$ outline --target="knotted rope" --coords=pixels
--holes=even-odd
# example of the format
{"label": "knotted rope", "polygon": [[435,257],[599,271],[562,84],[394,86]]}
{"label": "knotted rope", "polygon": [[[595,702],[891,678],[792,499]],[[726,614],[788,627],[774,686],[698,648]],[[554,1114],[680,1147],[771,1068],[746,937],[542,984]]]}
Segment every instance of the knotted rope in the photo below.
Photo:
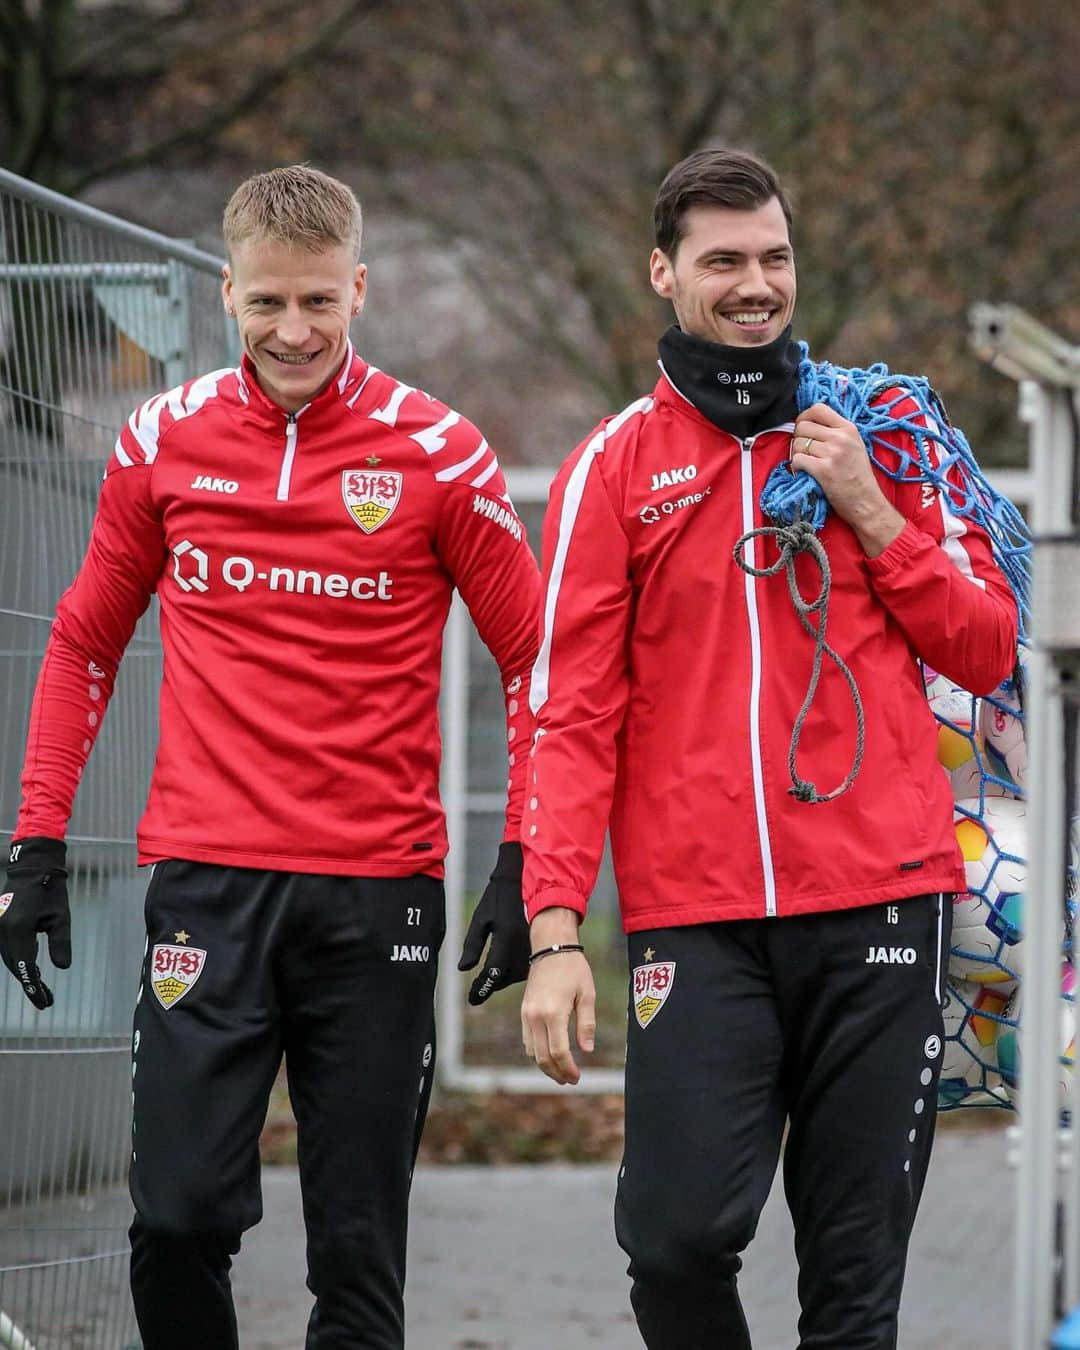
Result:
{"label": "knotted rope", "polygon": [[[734,560],[741,569],[755,577],[771,577],[783,569],[786,573],[789,593],[800,622],[815,642],[813,666],[806,695],[794,724],[789,750],[788,767],[793,786],[788,791],[798,799],[811,805],[835,800],[852,786],[861,766],[864,750],[865,719],[861,697],[852,671],[825,639],[832,578],[827,554],[819,539],[812,519],[797,519],[790,524],[760,527],[746,532],[735,545]],[[846,681],[854,703],[857,723],[856,751],[851,769],[841,784],[826,794],[819,793],[815,784],[799,776],[796,760],[803,727],[816,693],[825,655],[833,660]],[[817,598],[808,601],[800,592],[795,572],[795,560],[800,552],[809,553],[818,567],[821,583]],[[753,539],[768,536],[775,538],[779,553],[778,561],[767,567],[757,568],[742,556]],[[816,628],[810,616],[816,613],[820,617]]]}
{"label": "knotted rope", "polygon": [[[953,514],[976,522],[988,535],[996,562],[1008,580],[1018,603],[1021,639],[1025,642],[1030,611],[1031,565],[1031,529],[1015,505],[987,481],[962,431],[950,424],[942,402],[925,377],[892,373],[883,362],[865,369],[840,367],[810,360],[806,343],[799,343],[802,351],[796,400],[800,412],[820,401],[857,426],[875,468],[893,481],[930,483],[942,494]],[[785,462],[773,469],[762,492],[760,504],[764,514],[779,524],[810,519],[816,531],[823,527],[829,507],[821,486],[805,471],[791,472]]]}
{"label": "knotted rope", "polygon": [[[1016,506],[988,483],[962,432],[950,424],[940,399],[924,377],[894,374],[881,362],[864,369],[846,368],[809,360],[808,346],[802,342],[796,403],[800,413],[817,402],[825,403],[857,426],[876,469],[895,481],[931,483],[955,515],[973,520],[988,534],[995,559],[1014,592],[1019,609],[1021,646],[1026,645],[1031,583],[1031,540],[1029,528]],[[820,484],[806,471],[793,472],[785,460],[772,470],[761,493],[760,510],[776,524],[746,533],[735,546],[735,562],[753,576],[768,577],[785,567],[793,604],[805,629],[815,638],[816,650],[810,686],[794,727],[789,758],[793,795],[806,802],[831,801],[851,786],[863,760],[864,720],[861,699],[852,672],[824,640],[831,575],[827,557],[816,537],[826,520],[830,505]],[[816,690],[824,654],[834,660],[849,685],[857,711],[858,743],[852,770],[839,788],[823,797],[796,772],[795,759],[802,727]],[[822,590],[816,602],[805,602],[799,593],[794,576],[794,555],[806,551],[814,556],[822,575]],[[740,556],[746,542],[758,535],[775,535],[782,556],[768,569],[751,568]],[[914,454],[897,441],[897,432],[907,437]],[[815,630],[808,616],[820,612],[820,626]]]}

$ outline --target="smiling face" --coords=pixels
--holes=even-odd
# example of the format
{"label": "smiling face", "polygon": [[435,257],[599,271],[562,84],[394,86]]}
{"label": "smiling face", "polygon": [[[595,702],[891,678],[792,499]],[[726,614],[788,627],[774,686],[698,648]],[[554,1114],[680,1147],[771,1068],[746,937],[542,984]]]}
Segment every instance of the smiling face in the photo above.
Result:
{"label": "smiling face", "polygon": [[267,396],[287,412],[296,412],[324,389],[338,371],[346,354],[350,319],[362,310],[366,286],[366,266],[356,263],[354,249],[347,244],[331,246],[319,252],[256,235],[235,246],[230,263],[225,266],[222,293],[227,313],[235,314],[243,349],[253,363],[259,385]]}
{"label": "smiling face", "polygon": [[680,327],[692,336],[729,346],[761,346],[776,340],[791,321],[796,301],[796,277],[787,221],[780,201],[774,197],[752,211],[709,205],[694,205],[685,212],[682,235],[669,256],[656,247],[650,258],[650,281],[658,294],[671,301]]}

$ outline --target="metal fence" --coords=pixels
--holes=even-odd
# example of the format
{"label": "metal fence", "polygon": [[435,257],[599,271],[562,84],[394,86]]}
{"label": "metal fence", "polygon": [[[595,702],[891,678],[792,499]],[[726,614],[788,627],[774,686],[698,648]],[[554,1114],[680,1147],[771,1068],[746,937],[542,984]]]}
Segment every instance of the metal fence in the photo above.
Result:
{"label": "metal fence", "polygon": [[[137,1342],[127,1289],[125,1182],[130,1132],[129,1037],[142,948],[142,882],[136,877],[133,829],[143,806],[156,734],[159,645],[154,611],[139,626],[123,666],[106,724],[87,769],[69,831],[75,965],[54,979],[45,955],[42,964],[57,1001],[49,1012],[37,1013],[5,972],[0,991],[0,1346],[23,1350],[119,1350]],[[18,810],[20,769],[32,692],[56,602],[77,568],[89,531],[102,473],[122,419],[151,394],[228,360],[229,337],[216,295],[220,260],[74,203],[0,170],[0,836],[11,836]]]}

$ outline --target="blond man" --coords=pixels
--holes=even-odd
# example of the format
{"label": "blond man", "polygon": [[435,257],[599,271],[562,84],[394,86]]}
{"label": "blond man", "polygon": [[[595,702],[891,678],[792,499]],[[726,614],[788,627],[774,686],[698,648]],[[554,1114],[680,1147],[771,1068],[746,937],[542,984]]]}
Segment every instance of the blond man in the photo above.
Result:
{"label": "blond man", "polygon": [[[442,876],[447,837],[439,793],[438,698],[442,633],[453,589],[459,589],[503,676],[510,742],[529,743],[528,678],[536,653],[537,571],[494,453],[476,428],[449,408],[370,365],[353,349],[348,328],[366,300],[359,203],[348,186],[304,165],[259,174],[238,187],[225,211],[224,307],[237,323],[243,354],[239,367],[208,373],[141,405],[122,430],[108,465],[85,562],[59,606],[33,703],[19,817],[0,922],[0,954],[38,1009],[53,1001],[37,965],[37,933],[47,932],[54,965],[71,964],[64,837],[74,796],[137,618],[157,595],[164,655],[159,744],[147,806],[138,828],[139,863],[154,865],[146,899],[147,946],[135,1018],[132,1285],[144,1350],[228,1350],[239,1343],[227,1271],[244,1232],[261,1218],[258,1138],[283,1051],[295,1114],[313,1297],[306,1350],[393,1350],[402,1346],[406,1203],[434,1069],[433,989],[445,922]],[[527,946],[520,892],[524,755],[511,764],[504,842],[472,934],[493,939],[475,998],[523,975]]]}

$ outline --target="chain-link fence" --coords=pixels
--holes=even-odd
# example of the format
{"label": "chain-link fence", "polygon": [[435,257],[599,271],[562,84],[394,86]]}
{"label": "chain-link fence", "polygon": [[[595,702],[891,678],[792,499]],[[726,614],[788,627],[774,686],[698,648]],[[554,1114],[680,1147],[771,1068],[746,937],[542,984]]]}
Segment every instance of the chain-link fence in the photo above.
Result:
{"label": "chain-link fence", "polygon": [[[44,975],[57,996],[53,1009],[37,1013],[5,972],[0,989],[0,1346],[17,1350],[117,1350],[137,1343],[127,1288],[127,1165],[130,1127],[129,1036],[142,947],[142,881],[136,876],[133,830],[143,806],[155,742],[159,652],[156,612],[146,614],[127,653],[105,727],[86,771],[68,836],[75,964],[55,977],[43,952]],[[19,776],[32,694],[56,602],[80,564],[103,471],[121,421],[149,395],[228,361],[229,336],[217,297],[219,260],[74,203],[0,170],[0,836],[11,836],[19,807]]]}

